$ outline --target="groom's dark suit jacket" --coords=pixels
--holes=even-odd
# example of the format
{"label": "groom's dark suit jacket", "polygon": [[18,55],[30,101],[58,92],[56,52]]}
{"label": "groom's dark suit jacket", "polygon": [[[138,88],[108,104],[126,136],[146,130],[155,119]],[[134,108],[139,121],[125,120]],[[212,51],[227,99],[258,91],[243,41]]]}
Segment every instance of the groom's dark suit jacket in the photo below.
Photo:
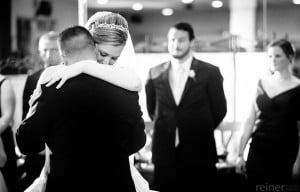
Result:
{"label": "groom's dark suit jacket", "polygon": [[214,137],[214,131],[223,119],[227,111],[226,100],[223,88],[223,78],[218,67],[193,58],[191,65],[191,71],[182,94],[181,100],[178,106],[176,105],[169,82],[169,71],[171,66],[171,62],[165,62],[150,69],[148,80],[146,84],[147,107],[150,117],[154,122],[154,133],[152,147],[152,161],[156,164],[167,165],[173,162],[175,157],[175,128],[178,127],[180,145],[180,153],[184,161],[188,161],[188,164],[194,163],[213,164],[217,162],[217,155]]}
{"label": "groom's dark suit jacket", "polygon": [[109,191],[135,191],[130,171],[129,165],[128,156],[136,152],[144,146],[145,142],[144,122],[142,118],[142,113],[138,101],[138,94],[112,85],[104,81],[85,75],[81,75],[69,80],[61,89],[56,89],[54,85],[48,88],[42,85],[42,94],[37,103],[36,112],[29,118],[24,121],[18,129],[16,137],[17,143],[22,153],[27,154],[37,153],[43,150],[46,142],[52,152],[51,161],[51,168],[46,191],[56,192],[61,191],[101,191],[105,189],[109,189]]}
{"label": "groom's dark suit jacket", "polygon": [[[27,155],[23,166],[24,171],[26,174],[24,178],[23,177],[19,184],[22,190],[27,188],[40,174],[45,162],[45,156],[42,152],[42,154]],[[28,76],[25,82],[23,93],[23,101],[22,108],[23,106],[22,116],[22,120],[25,118],[29,109],[29,102],[30,98],[34,91],[37,85],[37,83],[44,69],[41,69]]]}

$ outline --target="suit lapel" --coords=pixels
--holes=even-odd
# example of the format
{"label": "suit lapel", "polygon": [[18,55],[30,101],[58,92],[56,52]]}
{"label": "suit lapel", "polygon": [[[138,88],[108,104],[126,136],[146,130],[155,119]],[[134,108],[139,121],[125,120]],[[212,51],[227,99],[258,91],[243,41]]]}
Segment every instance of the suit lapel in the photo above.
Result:
{"label": "suit lapel", "polygon": [[165,63],[164,67],[164,71],[162,73],[162,82],[164,86],[166,89],[166,93],[169,98],[170,96],[170,101],[171,101],[173,105],[176,105],[175,101],[171,88],[169,78],[169,73],[171,65],[170,61],[166,63]]}
{"label": "suit lapel", "polygon": [[[195,79],[194,79],[189,76],[188,77],[188,78],[183,91],[180,102],[179,101],[179,105],[180,105],[188,91],[193,83],[194,83]],[[195,75],[197,75],[196,66],[197,61],[195,60],[197,59],[193,58],[189,72],[192,71],[196,72],[195,73]]]}

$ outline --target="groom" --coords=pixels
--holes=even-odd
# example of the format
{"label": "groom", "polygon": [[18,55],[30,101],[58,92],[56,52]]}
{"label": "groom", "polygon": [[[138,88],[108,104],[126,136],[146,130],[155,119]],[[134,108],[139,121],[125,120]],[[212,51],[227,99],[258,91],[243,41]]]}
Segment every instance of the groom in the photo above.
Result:
{"label": "groom", "polygon": [[[42,85],[42,94],[35,105],[35,111],[30,117],[25,120],[19,128],[16,137],[17,143],[22,153],[27,154],[37,153],[45,148],[45,142],[52,152],[51,159],[51,169],[46,188],[46,192],[59,191],[67,192],[80,191],[100,191],[106,189],[110,191],[126,191],[130,192],[135,190],[130,171],[128,156],[138,151],[145,143],[144,122],[142,118],[142,113],[138,101],[138,94],[135,92],[131,92],[90,76],[82,74],[68,81],[63,87],[58,90],[55,88],[56,84],[48,88]],[[75,26],[67,29],[62,32],[59,39],[60,49],[65,64],[69,65],[82,60],[96,60],[95,47],[93,39],[90,34],[85,28],[79,26]]]}

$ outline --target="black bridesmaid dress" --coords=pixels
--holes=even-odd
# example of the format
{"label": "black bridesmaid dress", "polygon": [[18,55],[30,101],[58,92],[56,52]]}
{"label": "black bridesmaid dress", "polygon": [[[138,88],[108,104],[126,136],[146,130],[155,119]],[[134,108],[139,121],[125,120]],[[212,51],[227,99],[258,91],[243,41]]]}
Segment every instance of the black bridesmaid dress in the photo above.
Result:
{"label": "black bridesmaid dress", "polygon": [[253,186],[264,185],[268,188],[268,185],[281,185],[282,188],[285,185],[291,184],[292,168],[297,156],[299,144],[298,127],[298,122],[300,118],[300,86],[297,86],[272,97],[270,97],[263,87],[261,81],[258,82],[258,92],[256,100],[258,120],[255,123],[256,126],[251,138],[252,138],[250,145],[246,166],[248,180],[252,188]]}

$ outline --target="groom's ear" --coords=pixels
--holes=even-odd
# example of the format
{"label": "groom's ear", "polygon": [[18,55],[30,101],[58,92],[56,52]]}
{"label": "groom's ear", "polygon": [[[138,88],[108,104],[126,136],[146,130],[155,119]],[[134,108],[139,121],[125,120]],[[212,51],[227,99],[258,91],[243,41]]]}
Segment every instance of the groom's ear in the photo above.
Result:
{"label": "groom's ear", "polygon": [[63,64],[66,65],[68,65],[69,61],[68,63],[67,59],[65,55],[61,55],[61,59]]}
{"label": "groom's ear", "polygon": [[65,55],[61,53],[60,55],[62,63],[65,65],[67,65],[66,55]]}
{"label": "groom's ear", "polygon": [[190,47],[193,49],[195,45],[195,39],[192,39],[190,42]]}
{"label": "groom's ear", "polygon": [[62,50],[60,48],[59,50],[59,54],[62,60],[64,61],[65,60],[65,56],[66,56]]}

